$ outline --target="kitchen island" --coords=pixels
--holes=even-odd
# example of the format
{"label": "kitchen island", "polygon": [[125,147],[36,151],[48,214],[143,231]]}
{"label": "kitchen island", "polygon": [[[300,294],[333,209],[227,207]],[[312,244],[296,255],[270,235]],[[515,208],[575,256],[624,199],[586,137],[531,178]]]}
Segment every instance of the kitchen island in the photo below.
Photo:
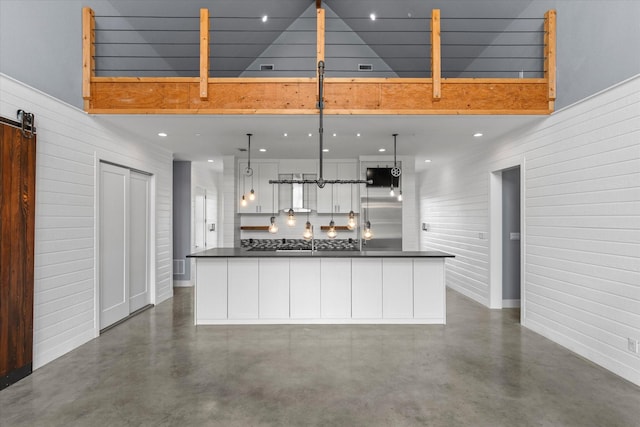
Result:
{"label": "kitchen island", "polygon": [[445,286],[445,260],[450,254],[434,251],[251,251],[242,249],[219,248],[188,255],[196,259],[194,312],[196,325],[261,324],[446,324]]}

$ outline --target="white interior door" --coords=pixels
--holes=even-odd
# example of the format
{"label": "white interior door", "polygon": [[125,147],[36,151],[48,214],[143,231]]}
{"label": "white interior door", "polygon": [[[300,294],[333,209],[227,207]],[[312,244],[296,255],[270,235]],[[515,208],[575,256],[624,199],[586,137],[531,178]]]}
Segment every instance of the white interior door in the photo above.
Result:
{"label": "white interior door", "polygon": [[149,270],[148,242],[149,238],[149,186],[150,176],[130,171],[130,210],[129,214],[130,224],[129,269],[129,280],[130,312],[134,312],[150,303],[149,282],[148,274]]}
{"label": "white interior door", "polygon": [[129,315],[130,311],[129,304],[129,191],[130,172],[128,169],[100,163],[99,205],[100,212],[99,241],[100,246],[99,275],[100,303],[100,330]]}

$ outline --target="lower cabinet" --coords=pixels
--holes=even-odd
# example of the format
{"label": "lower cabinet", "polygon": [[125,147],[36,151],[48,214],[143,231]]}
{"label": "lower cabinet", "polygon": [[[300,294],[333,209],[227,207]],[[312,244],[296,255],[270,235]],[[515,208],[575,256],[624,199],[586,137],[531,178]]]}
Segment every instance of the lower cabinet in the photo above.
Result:
{"label": "lower cabinet", "polygon": [[320,317],[321,298],[320,285],[320,259],[308,259],[297,259],[290,263],[290,314],[292,319],[311,319]]}
{"label": "lower cabinet", "polygon": [[352,317],[356,319],[367,319],[382,318],[382,299],[383,295],[382,276],[382,258],[372,258],[370,259],[352,259],[352,273],[351,277],[352,297]]}
{"label": "lower cabinet", "polygon": [[413,293],[413,265],[414,263],[412,259],[393,258],[382,259],[383,305],[382,315],[386,319],[395,319],[414,318]]}
{"label": "lower cabinet", "polygon": [[346,319],[351,317],[351,259],[326,258],[321,260],[320,278],[321,300],[321,317],[326,319],[339,318]]}
{"label": "lower cabinet", "polygon": [[229,258],[228,263],[228,274],[227,279],[228,287],[228,319],[258,319],[259,309],[259,276],[258,259]]}
{"label": "lower cabinet", "polygon": [[290,266],[289,259],[259,259],[259,317],[262,319],[286,319],[290,317],[289,296],[289,289],[290,285],[289,276],[289,270]]}
{"label": "lower cabinet", "polygon": [[444,259],[438,258],[308,258],[215,258],[198,260],[196,264],[195,324],[322,323],[445,323],[445,304]]}

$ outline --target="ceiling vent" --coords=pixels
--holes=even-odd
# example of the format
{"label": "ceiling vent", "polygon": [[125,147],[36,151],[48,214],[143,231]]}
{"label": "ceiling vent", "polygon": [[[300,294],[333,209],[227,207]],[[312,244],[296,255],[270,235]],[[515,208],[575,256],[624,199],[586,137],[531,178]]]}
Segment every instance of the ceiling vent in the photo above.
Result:
{"label": "ceiling vent", "polygon": [[260,64],[260,71],[273,71],[274,69],[274,64]]}
{"label": "ceiling vent", "polygon": [[358,64],[358,71],[372,71],[373,69],[373,65],[371,64]]}

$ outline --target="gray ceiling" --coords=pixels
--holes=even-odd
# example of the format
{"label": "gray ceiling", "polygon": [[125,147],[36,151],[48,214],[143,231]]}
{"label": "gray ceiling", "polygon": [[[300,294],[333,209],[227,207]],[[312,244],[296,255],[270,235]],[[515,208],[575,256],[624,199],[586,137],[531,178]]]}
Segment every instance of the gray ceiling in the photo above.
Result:
{"label": "gray ceiling", "polygon": [[[315,75],[315,0],[227,0],[137,1],[110,0],[116,13],[96,5],[97,50],[97,74],[107,76],[197,76],[199,67],[199,8],[208,8],[211,16],[211,75],[216,77],[239,76],[311,76]],[[487,7],[487,1],[459,0],[438,1],[420,0],[327,0],[322,3],[326,11],[326,52],[327,76],[374,77],[430,77],[430,18],[432,9],[441,8],[443,72],[444,77],[518,77],[522,70],[525,77],[540,77],[542,66],[542,16],[520,16],[532,1],[500,1],[493,7]],[[359,64],[373,64],[373,72],[357,71]],[[260,71],[260,64],[274,64],[274,71]],[[378,17],[374,22],[369,17],[372,12]],[[265,15],[270,18],[264,24],[260,18]]]}
{"label": "gray ceiling", "polygon": [[[314,76],[316,63],[315,0],[188,0],[176,1],[150,0],[110,0],[103,11],[96,3],[98,42],[107,42],[97,46],[99,75],[198,76],[198,17],[200,7],[208,7],[211,17],[211,76]],[[541,39],[542,15],[531,17],[521,16],[532,1],[418,0],[327,0],[322,4],[326,11],[326,52],[327,76],[375,77],[379,76],[430,77],[430,18],[432,9],[440,8],[442,16],[443,75],[466,77],[517,77],[519,70],[541,70]],[[254,147],[268,150],[254,153],[257,158],[315,158],[318,150],[318,116],[106,116],[98,119],[134,137],[169,149],[177,159],[200,161],[238,154],[238,148],[246,147],[246,133],[252,131]],[[424,159],[443,163],[455,153],[479,144],[486,144],[540,122],[544,117],[518,116],[331,116],[325,118],[325,145],[327,158],[391,155],[393,133],[398,132],[398,154],[415,156],[417,167],[425,167]],[[357,72],[357,64],[372,64],[375,71]],[[259,71],[260,64],[274,64],[274,72]],[[478,130],[486,134],[481,140],[471,136]],[[538,58],[532,61],[527,59],[513,60],[517,56]],[[169,133],[167,138],[159,138],[157,132]],[[378,17],[374,22],[368,17],[372,12]],[[259,18],[269,16],[265,24]],[[126,70],[109,72],[104,69]]]}

